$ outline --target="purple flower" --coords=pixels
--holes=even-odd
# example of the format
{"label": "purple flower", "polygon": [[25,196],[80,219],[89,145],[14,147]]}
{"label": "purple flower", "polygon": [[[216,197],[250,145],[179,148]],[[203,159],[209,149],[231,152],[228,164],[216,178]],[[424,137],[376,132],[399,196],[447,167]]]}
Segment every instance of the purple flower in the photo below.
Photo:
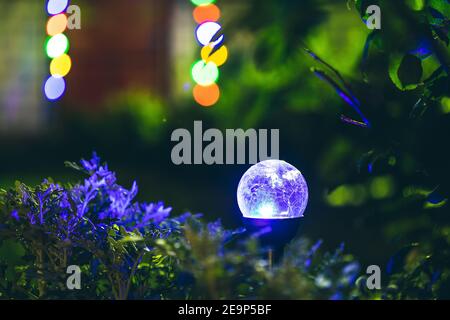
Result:
{"label": "purple flower", "polygon": [[27,216],[29,220],[31,225],[35,225],[36,224],[36,220],[34,216],[30,211],[27,215]]}
{"label": "purple flower", "polygon": [[217,237],[221,239],[221,244],[225,244],[228,242],[236,235],[244,233],[246,230],[243,228],[239,228],[235,230],[228,230],[224,228],[222,224],[220,219],[219,219],[214,222],[210,223],[207,224],[207,231],[211,237]]}
{"label": "purple flower", "polygon": [[[38,224],[44,227],[49,234],[53,233],[57,238],[62,240],[88,237],[92,240],[106,239],[109,228],[114,225],[120,225],[128,231],[139,230],[143,232],[147,232],[155,237],[166,237],[176,230],[180,231],[180,224],[192,215],[186,214],[177,219],[169,219],[172,208],[164,206],[163,202],[153,203],[141,203],[134,201],[139,189],[135,181],[129,190],[117,184],[115,173],[109,170],[106,164],[100,166],[100,159],[94,152],[92,160],[81,160],[81,167],[90,175],[76,185],[66,188],[45,179],[34,191],[21,184],[18,195],[22,200],[20,205],[27,211],[27,221],[32,225]],[[19,220],[18,210],[12,210],[11,216],[14,220]],[[79,169],[80,166],[72,166]]]}
{"label": "purple flower", "polygon": [[338,292],[334,293],[330,298],[330,300],[343,300],[343,298],[344,298],[342,293]]}
{"label": "purple flower", "polygon": [[19,217],[18,211],[17,210],[13,210],[11,213],[11,217],[15,219],[17,221],[19,221],[20,218]]}
{"label": "purple flower", "polygon": [[81,160],[81,164],[85,170],[89,171],[87,172],[92,172],[97,170],[100,164],[100,159],[94,151],[92,159],[88,160],[83,159]]}
{"label": "purple flower", "polygon": [[168,218],[172,209],[171,207],[165,208],[162,202],[158,202],[157,204],[143,204],[141,205],[144,210],[144,216],[143,221],[145,222],[152,221],[157,224],[159,224],[163,221]]}
{"label": "purple flower", "polygon": [[118,189],[109,190],[110,207],[107,215],[109,218],[121,220],[127,213],[131,206],[133,200],[137,194],[138,188],[136,182],[134,182],[131,190],[127,190],[121,187],[116,188]]}
{"label": "purple flower", "polygon": [[305,267],[308,268],[311,266],[313,258],[316,253],[320,248],[322,246],[323,240],[320,239],[312,246],[308,253],[307,258],[305,262]]}
{"label": "purple flower", "polygon": [[346,284],[352,284],[357,279],[359,271],[360,271],[360,267],[359,263],[355,262],[354,262],[347,264],[342,271],[343,279]]}
{"label": "purple flower", "polygon": [[164,208],[164,204],[161,202],[156,203],[142,204],[136,203],[128,209],[126,215],[123,215],[120,224],[124,226],[129,230],[137,229],[142,230],[147,227],[153,227],[157,228],[169,217],[172,207]]}

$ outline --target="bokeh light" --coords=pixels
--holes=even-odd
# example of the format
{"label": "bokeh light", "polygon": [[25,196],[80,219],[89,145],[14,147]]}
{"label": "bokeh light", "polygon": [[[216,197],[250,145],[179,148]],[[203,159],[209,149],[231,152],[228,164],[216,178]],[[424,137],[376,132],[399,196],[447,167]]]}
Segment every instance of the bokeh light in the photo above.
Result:
{"label": "bokeh light", "polygon": [[50,65],[50,72],[52,76],[57,77],[65,77],[70,71],[72,65],[71,58],[66,54],[64,54],[60,56],[52,60],[52,61]]}
{"label": "bokeh light", "polygon": [[200,105],[204,107],[210,107],[217,103],[220,97],[220,89],[216,82],[219,77],[219,67],[223,65],[228,59],[228,51],[227,47],[223,45],[224,35],[220,33],[222,28],[218,21],[221,16],[221,12],[218,6],[214,4],[215,0],[191,0],[191,2],[197,6],[193,12],[193,19],[197,22],[198,26],[195,33],[198,43],[202,46],[201,53],[201,60],[194,64],[191,71],[192,77],[197,84],[193,90],[193,96],[195,101]]}
{"label": "bokeh light", "polygon": [[191,0],[192,3],[198,6],[203,6],[211,4],[215,2],[215,0]]}
{"label": "bokeh light", "polygon": [[215,5],[213,4],[209,4],[211,5],[205,5],[196,7],[193,12],[193,16],[195,21],[199,24],[209,21],[212,22],[216,22],[220,19],[221,13],[220,9]]}
{"label": "bokeh light", "polygon": [[202,60],[193,65],[192,72],[192,77],[194,81],[198,84],[203,86],[207,86],[211,85],[216,82],[219,76],[219,72],[218,68],[216,64],[212,62],[206,63]]}
{"label": "bokeh light", "polygon": [[394,194],[395,190],[395,184],[393,179],[389,176],[382,176],[378,177],[374,177],[370,185],[370,190],[371,196],[375,199],[383,199],[391,197]]}
{"label": "bokeh light", "polygon": [[62,33],[66,30],[68,21],[67,16],[64,14],[59,14],[52,17],[48,20],[47,27],[47,33],[49,36],[53,36]]}
{"label": "bokeh light", "polygon": [[450,97],[443,97],[441,100],[441,108],[442,112],[446,114],[450,113]]}
{"label": "bokeh light", "polygon": [[217,84],[214,83],[214,84],[207,86],[196,85],[194,88],[193,93],[195,101],[200,105],[205,107],[209,107],[212,106],[217,103],[220,97],[220,90]]}
{"label": "bokeh light", "polygon": [[306,181],[300,171],[285,161],[277,160],[266,160],[253,165],[242,177],[239,183],[237,194],[238,204],[242,213],[245,218],[260,219],[289,219],[302,217],[308,202],[308,189]]}
{"label": "bokeh light", "polygon": [[46,30],[49,37],[46,42],[45,49],[47,56],[52,60],[49,68],[51,76],[46,81],[44,85],[44,93],[48,100],[53,101],[59,99],[64,93],[66,89],[66,84],[64,77],[70,72],[72,65],[71,59],[67,53],[69,49],[69,41],[67,37],[63,32],[65,32],[68,26],[68,19],[65,13],[70,1],[68,0],[49,0],[47,3],[47,13],[51,16],[47,22]]}
{"label": "bokeh light", "polygon": [[69,0],[49,0],[47,4],[47,11],[49,15],[56,15],[61,13],[65,11],[69,4]]}
{"label": "bokeh light", "polygon": [[356,184],[352,185],[346,184],[344,185],[339,185],[336,189],[332,190],[329,194],[325,195],[325,201],[332,207],[342,207],[351,206],[355,207],[360,206],[365,203],[368,197],[368,192],[365,186],[361,184]]}
{"label": "bokeh light", "polygon": [[47,80],[44,87],[44,92],[47,99],[52,100],[56,100],[60,98],[64,93],[66,88],[66,84],[64,78],[50,76]]}
{"label": "bokeh light", "polygon": [[204,46],[208,45],[212,43],[216,46],[222,42],[224,38],[223,34],[216,39],[218,40],[212,41],[221,29],[222,28],[220,24],[216,22],[205,22],[198,26],[198,27],[196,31],[196,36],[199,43]]}
{"label": "bokeh light", "polygon": [[60,56],[68,51],[69,47],[69,42],[67,37],[63,34],[57,34],[49,39],[46,46],[46,52],[48,57],[51,58],[55,58]]}
{"label": "bokeh light", "polygon": [[218,50],[211,54],[212,50],[213,52],[214,46],[212,45],[206,45],[201,51],[201,56],[202,58],[206,63],[211,62],[215,63],[218,67],[222,66],[227,61],[228,57],[228,51],[226,46],[225,45],[221,46]]}

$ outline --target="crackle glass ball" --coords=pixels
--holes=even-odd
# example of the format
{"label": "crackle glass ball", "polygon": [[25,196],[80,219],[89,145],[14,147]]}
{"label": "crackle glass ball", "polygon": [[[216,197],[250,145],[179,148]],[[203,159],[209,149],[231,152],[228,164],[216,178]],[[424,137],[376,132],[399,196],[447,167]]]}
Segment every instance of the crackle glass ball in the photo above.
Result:
{"label": "crackle glass ball", "polygon": [[307,205],[308,199],[308,189],[307,184],[303,176],[299,170],[285,161],[277,160],[267,160],[258,163],[249,168],[242,177],[239,183],[237,193],[238,204],[242,213],[245,218],[261,219],[285,219],[298,218],[302,217]]}

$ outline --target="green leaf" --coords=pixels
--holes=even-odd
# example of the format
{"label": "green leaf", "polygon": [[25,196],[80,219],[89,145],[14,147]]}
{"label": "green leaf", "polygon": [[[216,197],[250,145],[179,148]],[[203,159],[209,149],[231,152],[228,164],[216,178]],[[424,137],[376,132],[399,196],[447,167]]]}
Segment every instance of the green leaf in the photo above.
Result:
{"label": "green leaf", "polygon": [[8,240],[4,241],[0,248],[0,260],[5,262],[9,265],[14,265],[20,262],[22,258],[25,254],[25,250],[21,244],[17,242],[11,240]]}
{"label": "green leaf", "polygon": [[75,162],[65,161],[64,164],[67,168],[69,168],[73,169],[77,171],[85,171],[85,169],[81,166],[79,165]]}
{"label": "green leaf", "polygon": [[423,74],[423,69],[421,60],[417,57],[413,55],[408,54],[404,56],[396,55],[392,55],[389,68],[389,73],[390,77],[393,82],[399,89],[404,91],[409,90],[413,90],[417,88],[421,83],[421,79]]}
{"label": "green leaf", "polygon": [[407,54],[403,59],[401,63],[397,72],[399,78],[403,85],[404,86],[412,85],[417,84],[420,82],[423,72],[422,64],[420,59],[413,55]]}
{"label": "green leaf", "polygon": [[125,237],[122,239],[118,241],[122,243],[131,242],[137,242],[142,241],[145,239],[142,237],[137,235],[131,234]]}
{"label": "green leaf", "polygon": [[449,1],[435,0],[429,0],[429,6],[434,9],[438,11],[440,13],[446,18],[449,19],[450,17],[450,6],[448,2]]}

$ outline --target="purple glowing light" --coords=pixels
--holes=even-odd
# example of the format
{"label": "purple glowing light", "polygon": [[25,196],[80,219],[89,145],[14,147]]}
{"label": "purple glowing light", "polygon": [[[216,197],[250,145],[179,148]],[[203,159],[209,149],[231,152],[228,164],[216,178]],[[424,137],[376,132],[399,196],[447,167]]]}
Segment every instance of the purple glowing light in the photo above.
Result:
{"label": "purple glowing light", "polygon": [[47,11],[49,15],[56,15],[61,13],[65,11],[67,8],[69,4],[69,0],[49,0],[47,4]]}
{"label": "purple glowing light", "polygon": [[47,80],[44,87],[44,92],[47,99],[51,101],[58,100],[64,93],[66,88],[66,84],[64,78],[51,76]]}
{"label": "purple glowing light", "polygon": [[308,189],[306,181],[300,171],[288,163],[280,160],[265,160],[251,167],[242,177],[239,183],[237,194],[238,204],[242,213],[245,218],[260,219],[289,219],[302,217],[308,202]]}

